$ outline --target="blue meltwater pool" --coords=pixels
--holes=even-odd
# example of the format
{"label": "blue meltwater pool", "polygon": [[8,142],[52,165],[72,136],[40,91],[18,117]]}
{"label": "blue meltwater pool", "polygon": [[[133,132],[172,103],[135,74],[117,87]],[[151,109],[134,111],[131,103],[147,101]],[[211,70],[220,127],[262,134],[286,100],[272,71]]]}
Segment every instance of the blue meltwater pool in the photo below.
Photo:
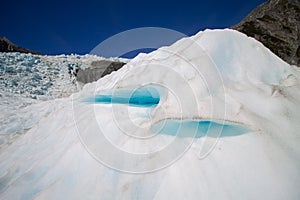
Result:
{"label": "blue meltwater pool", "polygon": [[147,107],[155,107],[160,101],[160,96],[158,91],[156,87],[152,86],[144,86],[139,88],[130,90],[131,89],[126,89],[114,90],[113,92],[109,92],[104,94],[97,94],[93,97],[87,99],[87,102],[93,103],[114,104],[126,104],[130,106]]}
{"label": "blue meltwater pool", "polygon": [[241,125],[235,124],[229,124],[225,123],[225,124],[207,120],[206,121],[186,120],[177,120],[167,119],[169,120],[164,120],[157,123],[152,126],[152,132],[155,132],[157,134],[163,134],[180,137],[188,137],[199,138],[204,136],[215,137],[223,137],[236,136],[244,134],[250,131],[249,129]]}
{"label": "blue meltwater pool", "polygon": [[[152,133],[169,135],[179,137],[192,137],[199,138],[204,136],[215,137],[221,137],[236,136],[247,133],[251,130],[239,124],[217,122],[213,120],[192,120],[186,119],[184,120],[168,119],[156,123],[152,125],[151,129]],[[96,104],[124,104],[129,106],[142,107],[154,107],[158,105],[160,101],[160,92],[164,91],[158,86],[152,85],[148,85],[133,89],[120,89],[103,93],[101,94],[97,94],[90,98],[86,99],[86,102]]]}

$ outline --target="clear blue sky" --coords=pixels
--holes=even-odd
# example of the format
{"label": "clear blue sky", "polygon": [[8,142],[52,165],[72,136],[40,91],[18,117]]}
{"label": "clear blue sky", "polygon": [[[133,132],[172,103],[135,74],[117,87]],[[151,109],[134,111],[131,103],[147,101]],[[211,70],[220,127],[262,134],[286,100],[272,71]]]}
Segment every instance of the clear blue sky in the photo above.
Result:
{"label": "clear blue sky", "polygon": [[137,1],[93,0],[78,1],[74,0],[45,0],[41,1],[27,0],[19,1],[7,0],[1,2],[0,22],[0,37],[5,36],[18,45],[47,54],[75,53],[82,54],[88,53],[97,45],[102,41],[115,34],[129,29],[141,27],[160,27],[172,29],[179,31],[187,35],[192,35],[206,28],[225,28],[234,25],[244,18],[250,11],[266,0],[209,0],[205,1],[199,0],[186,0],[182,1],[170,0],[159,0]]}

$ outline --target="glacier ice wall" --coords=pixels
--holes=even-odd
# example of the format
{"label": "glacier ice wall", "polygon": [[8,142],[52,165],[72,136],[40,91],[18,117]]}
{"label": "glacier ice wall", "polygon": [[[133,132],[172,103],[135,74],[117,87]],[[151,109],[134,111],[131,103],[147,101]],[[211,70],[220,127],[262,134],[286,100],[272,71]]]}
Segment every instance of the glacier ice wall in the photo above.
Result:
{"label": "glacier ice wall", "polygon": [[[299,199],[300,172],[300,141],[299,134],[300,104],[299,71],[274,55],[260,43],[238,32],[230,30],[207,30],[191,37],[182,39],[169,47],[163,47],[149,54],[140,54],[117,72],[103,78],[94,83],[86,84],[80,93],[73,94],[70,98],[48,101],[26,107],[27,111],[20,110],[20,115],[28,118],[39,110],[41,117],[27,125],[26,133],[22,134],[11,142],[1,146],[0,153],[0,199],[192,199]],[[157,134],[152,127],[169,120],[175,121],[208,122],[244,127],[248,131],[237,135],[232,134],[225,137],[212,131],[201,137],[176,137],[176,134]],[[154,107],[136,107],[123,104],[93,104],[83,101],[89,97],[130,88],[134,90],[147,85],[159,85],[160,102]],[[190,126],[185,124],[182,134],[188,134]]]}

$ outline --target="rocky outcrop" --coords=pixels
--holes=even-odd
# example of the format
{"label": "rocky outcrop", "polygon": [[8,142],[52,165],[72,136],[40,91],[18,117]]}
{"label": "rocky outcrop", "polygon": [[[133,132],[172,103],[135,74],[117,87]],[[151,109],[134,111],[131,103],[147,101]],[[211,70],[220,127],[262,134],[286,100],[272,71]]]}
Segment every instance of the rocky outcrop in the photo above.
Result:
{"label": "rocky outcrop", "polygon": [[2,38],[0,38],[0,52],[12,52],[29,53],[34,54],[41,55],[41,53],[29,50],[25,48],[18,46],[14,44],[6,38],[4,37]]}
{"label": "rocky outcrop", "polygon": [[99,60],[101,61],[96,61],[92,62],[90,67],[85,69],[78,69],[77,74],[76,72],[77,80],[78,81],[85,84],[85,83],[89,83],[97,80],[106,75],[112,73],[110,72],[116,71],[126,64],[127,63],[113,61],[107,60]]}
{"label": "rocky outcrop", "polygon": [[300,0],[270,0],[255,9],[243,20],[238,24],[230,28],[232,28],[244,33],[249,36],[253,37],[262,43],[272,51],[284,60],[290,64],[300,66],[300,46],[299,48],[300,40]]}

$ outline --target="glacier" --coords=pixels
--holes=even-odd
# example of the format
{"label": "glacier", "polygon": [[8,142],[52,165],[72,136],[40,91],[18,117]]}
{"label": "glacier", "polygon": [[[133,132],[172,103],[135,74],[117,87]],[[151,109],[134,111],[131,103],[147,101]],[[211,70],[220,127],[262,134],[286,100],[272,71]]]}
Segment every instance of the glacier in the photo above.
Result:
{"label": "glacier", "polygon": [[[6,103],[15,102],[7,111],[1,114],[0,177],[0,199],[171,199],[299,199],[300,195],[300,139],[299,135],[300,123],[300,74],[299,69],[284,62],[256,40],[234,30],[206,30],[180,40],[169,46],[163,47],[149,54],[140,54],[120,69],[92,83],[88,83],[69,97],[61,96],[41,101],[35,99],[22,97],[16,98],[1,94],[1,106],[5,108]],[[154,102],[151,106],[142,106],[145,98]],[[15,117],[7,121],[8,113],[14,113]],[[156,88],[146,92],[140,88]],[[132,101],[137,103],[130,103],[132,97],[139,100]],[[22,101],[24,106],[17,107]]]}

